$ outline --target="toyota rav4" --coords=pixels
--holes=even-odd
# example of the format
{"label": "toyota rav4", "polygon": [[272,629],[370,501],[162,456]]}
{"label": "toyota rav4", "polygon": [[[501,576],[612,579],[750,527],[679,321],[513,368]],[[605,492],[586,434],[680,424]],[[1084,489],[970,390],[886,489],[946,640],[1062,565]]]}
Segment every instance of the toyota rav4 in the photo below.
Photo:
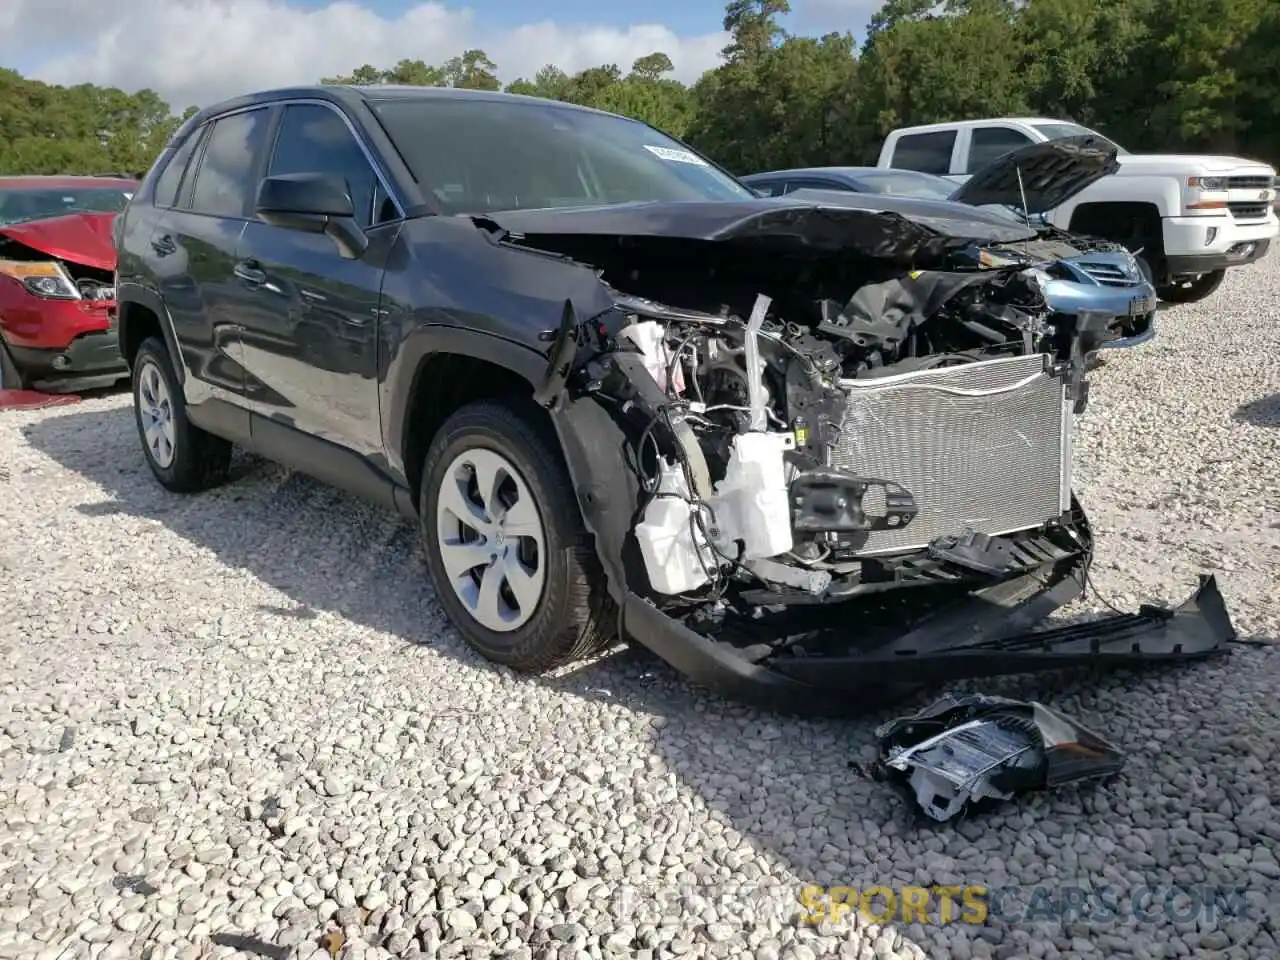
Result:
{"label": "toyota rav4", "polygon": [[[138,431],[150,470],[171,491],[196,491],[225,479],[233,443],[384,504],[417,522],[436,596],[464,638],[487,659],[535,672],[584,656],[621,635],[638,641],[693,678],[802,707],[945,676],[1221,653],[1232,629],[1211,581],[1186,605],[1021,637],[1031,624],[1084,589],[1093,543],[1071,483],[1073,414],[1087,403],[1086,370],[1112,315],[1049,310],[1028,225],[960,207],[914,215],[818,200],[760,198],[698,153],[638,121],[545,100],[449,89],[308,87],[253,95],[203,110],[183,125],[117,223],[120,341],[132,370]],[[1072,183],[1107,174],[1112,154],[1076,145],[1060,159]]]}

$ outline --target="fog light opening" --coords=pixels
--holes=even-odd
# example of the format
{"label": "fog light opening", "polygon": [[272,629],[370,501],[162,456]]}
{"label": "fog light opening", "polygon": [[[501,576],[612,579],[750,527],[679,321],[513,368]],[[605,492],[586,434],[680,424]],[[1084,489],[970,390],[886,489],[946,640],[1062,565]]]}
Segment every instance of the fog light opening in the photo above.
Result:
{"label": "fog light opening", "polygon": [[65,355],[59,355],[53,358],[52,363],[53,368],[60,371],[67,370],[71,365],[71,361],[69,357]]}
{"label": "fog light opening", "polygon": [[1211,245],[1216,239],[1218,228],[1214,227],[1211,227],[1206,229],[1206,235],[1205,246]]}

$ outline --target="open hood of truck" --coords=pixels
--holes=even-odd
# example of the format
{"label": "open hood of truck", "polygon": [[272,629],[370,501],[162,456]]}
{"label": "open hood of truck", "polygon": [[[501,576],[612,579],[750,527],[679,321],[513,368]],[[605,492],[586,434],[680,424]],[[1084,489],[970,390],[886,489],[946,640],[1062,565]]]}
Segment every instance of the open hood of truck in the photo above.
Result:
{"label": "open hood of truck", "polygon": [[977,206],[996,204],[1017,208],[1032,216],[1054,209],[1102,178],[1116,173],[1120,167],[1115,146],[1102,138],[1095,136],[1078,136],[1034,144],[1005,155],[975,174],[950,196],[951,201]]}
{"label": "open hood of truck", "polygon": [[0,226],[0,235],[53,258],[108,271],[115,270],[116,256],[112,238],[112,225],[116,215],[113,211],[75,214]]}

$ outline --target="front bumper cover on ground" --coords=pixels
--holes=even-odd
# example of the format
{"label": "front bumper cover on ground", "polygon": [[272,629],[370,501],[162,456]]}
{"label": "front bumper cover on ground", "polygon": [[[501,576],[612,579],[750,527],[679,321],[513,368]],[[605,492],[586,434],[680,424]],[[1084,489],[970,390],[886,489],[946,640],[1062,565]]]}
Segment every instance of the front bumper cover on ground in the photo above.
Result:
{"label": "front bumper cover on ground", "polygon": [[[804,656],[774,655],[753,662],[731,643],[707,638],[633,593],[627,596],[622,613],[624,632],[694,681],[736,697],[778,709],[809,711],[872,708],[908,688],[949,681],[1080,667],[1128,667],[1164,662],[1201,660],[1227,653],[1236,634],[1214,576],[1204,576],[1196,592],[1176,609],[1145,605],[1138,612],[1036,631],[1033,626],[1083,592],[1079,580],[1069,576],[1046,588],[1038,572],[1031,572],[955,602],[896,638],[845,656]],[[856,635],[859,620],[849,604],[827,606],[832,628]]]}

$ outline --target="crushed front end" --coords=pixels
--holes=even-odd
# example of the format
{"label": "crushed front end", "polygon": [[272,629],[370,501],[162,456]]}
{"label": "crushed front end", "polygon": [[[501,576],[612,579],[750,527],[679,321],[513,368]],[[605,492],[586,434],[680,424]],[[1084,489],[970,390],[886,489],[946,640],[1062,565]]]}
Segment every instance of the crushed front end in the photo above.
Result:
{"label": "crushed front end", "polygon": [[567,303],[540,398],[551,409],[579,485],[578,496],[621,611],[621,630],[696,680],[769,702],[807,707],[946,678],[1221,652],[1234,633],[1212,581],[1204,584],[1193,605],[1162,618],[1149,609],[1118,632],[1113,621],[1028,641],[1027,630],[1084,589],[1093,550],[1087,519],[1071,491],[1072,421],[1088,402],[1087,370],[1113,316],[1084,310],[1070,317],[1050,310],[1036,270],[986,263],[956,270],[956,255],[973,244],[898,218],[792,208],[787,216],[751,216],[706,238],[548,234],[507,238],[594,264],[615,305],[604,314],[583,319]]}

